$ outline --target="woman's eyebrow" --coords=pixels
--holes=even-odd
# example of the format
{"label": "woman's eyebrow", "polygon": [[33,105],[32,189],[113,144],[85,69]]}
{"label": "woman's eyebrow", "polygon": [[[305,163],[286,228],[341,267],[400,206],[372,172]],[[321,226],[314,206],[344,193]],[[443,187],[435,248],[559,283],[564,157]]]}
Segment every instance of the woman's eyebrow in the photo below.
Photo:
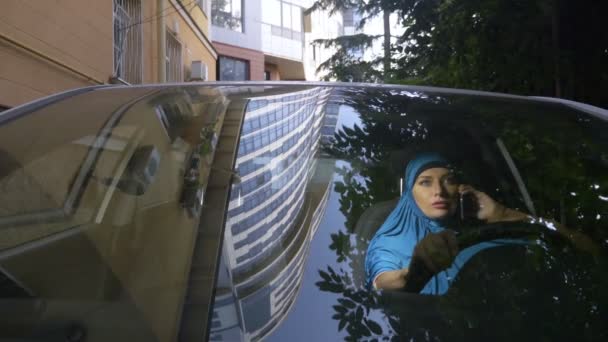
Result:
{"label": "woman's eyebrow", "polygon": [[431,179],[434,177],[430,176],[422,175],[417,178],[419,179]]}

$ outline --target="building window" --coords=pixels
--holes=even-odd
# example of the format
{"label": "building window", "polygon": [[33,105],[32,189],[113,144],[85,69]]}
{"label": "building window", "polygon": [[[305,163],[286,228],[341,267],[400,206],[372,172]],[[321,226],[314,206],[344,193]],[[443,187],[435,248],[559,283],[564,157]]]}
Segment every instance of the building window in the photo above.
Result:
{"label": "building window", "polygon": [[182,49],[181,44],[175,35],[171,31],[167,31],[166,36],[166,82],[179,82],[183,81],[182,64]]}
{"label": "building window", "polygon": [[271,31],[273,35],[300,41],[303,39],[302,30],[303,26],[303,13],[302,8],[282,0],[263,0],[262,5],[264,9],[262,12],[262,22],[271,25]]}
{"label": "building window", "polygon": [[248,61],[241,60],[223,56],[220,56],[218,60],[219,68],[218,66],[219,77],[218,75],[219,80],[232,81],[240,81],[249,80],[249,65]]}
{"label": "building window", "polygon": [[118,78],[126,82],[133,84],[142,83],[143,61],[142,19],[141,0],[114,0],[113,20],[114,34],[114,77]]}
{"label": "building window", "polygon": [[355,10],[351,8],[350,9],[346,9],[342,10],[343,23],[344,27],[354,27],[355,25]]}
{"label": "building window", "polygon": [[212,18],[212,23],[213,25],[239,32],[243,32],[243,22],[242,11],[243,5],[242,0],[212,0],[211,6]]}

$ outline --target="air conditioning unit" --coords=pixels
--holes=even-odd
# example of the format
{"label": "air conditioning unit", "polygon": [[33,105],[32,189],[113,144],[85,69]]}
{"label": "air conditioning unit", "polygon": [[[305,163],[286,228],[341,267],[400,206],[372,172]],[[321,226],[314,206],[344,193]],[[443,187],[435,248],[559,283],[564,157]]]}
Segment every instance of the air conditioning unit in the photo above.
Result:
{"label": "air conditioning unit", "polygon": [[192,61],[191,66],[191,75],[190,80],[193,81],[207,81],[208,79],[208,69],[206,64],[201,61]]}

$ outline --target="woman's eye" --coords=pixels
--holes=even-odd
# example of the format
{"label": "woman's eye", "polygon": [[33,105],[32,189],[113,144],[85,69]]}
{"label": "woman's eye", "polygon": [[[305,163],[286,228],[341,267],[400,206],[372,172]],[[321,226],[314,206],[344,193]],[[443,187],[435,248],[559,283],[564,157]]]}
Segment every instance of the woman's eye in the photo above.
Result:
{"label": "woman's eye", "polygon": [[428,180],[423,180],[418,183],[421,185],[426,186],[430,185],[430,181]]}

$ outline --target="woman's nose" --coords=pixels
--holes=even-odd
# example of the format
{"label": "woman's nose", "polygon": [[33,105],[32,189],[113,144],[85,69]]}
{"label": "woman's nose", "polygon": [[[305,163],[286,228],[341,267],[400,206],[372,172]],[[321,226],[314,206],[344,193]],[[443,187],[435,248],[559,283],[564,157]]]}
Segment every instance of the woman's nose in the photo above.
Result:
{"label": "woman's nose", "polygon": [[440,182],[436,182],[433,188],[434,195],[440,196],[441,197],[445,197],[446,193],[447,195],[447,190],[445,186]]}
{"label": "woman's nose", "polygon": [[444,190],[442,185],[441,182],[434,182],[433,189],[434,196],[435,195],[440,195],[442,194]]}

